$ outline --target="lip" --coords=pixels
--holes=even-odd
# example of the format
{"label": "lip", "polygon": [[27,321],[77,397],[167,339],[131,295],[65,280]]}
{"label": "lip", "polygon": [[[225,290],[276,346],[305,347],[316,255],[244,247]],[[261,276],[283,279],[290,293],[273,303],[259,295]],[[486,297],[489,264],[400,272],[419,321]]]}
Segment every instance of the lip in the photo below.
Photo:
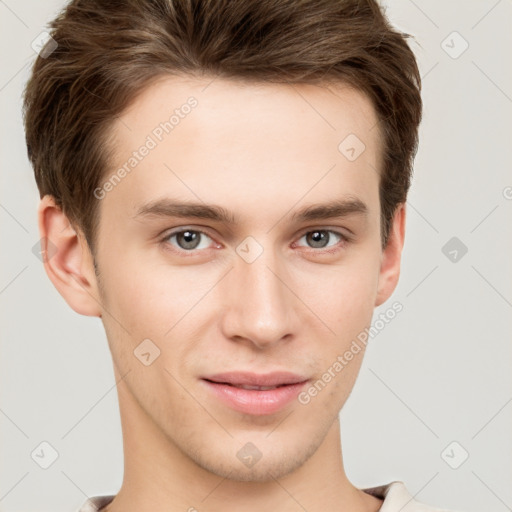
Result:
{"label": "lip", "polygon": [[[278,412],[295,399],[309,379],[289,372],[276,372],[264,374],[259,374],[244,372],[228,372],[204,377],[200,380],[212,394],[229,407],[245,414],[258,415],[268,415]],[[254,386],[263,387],[280,386],[268,390],[246,389],[236,386]]]}

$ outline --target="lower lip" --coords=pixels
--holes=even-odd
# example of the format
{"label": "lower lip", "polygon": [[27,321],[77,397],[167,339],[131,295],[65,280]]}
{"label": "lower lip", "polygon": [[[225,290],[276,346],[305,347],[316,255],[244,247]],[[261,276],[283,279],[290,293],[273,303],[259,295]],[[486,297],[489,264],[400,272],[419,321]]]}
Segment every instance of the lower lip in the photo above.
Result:
{"label": "lower lip", "polygon": [[242,413],[256,415],[269,415],[277,412],[283,408],[295,399],[307,382],[305,381],[300,383],[287,385],[269,390],[251,390],[239,388],[226,384],[216,383],[202,379],[209,389],[222,401],[230,407]]}

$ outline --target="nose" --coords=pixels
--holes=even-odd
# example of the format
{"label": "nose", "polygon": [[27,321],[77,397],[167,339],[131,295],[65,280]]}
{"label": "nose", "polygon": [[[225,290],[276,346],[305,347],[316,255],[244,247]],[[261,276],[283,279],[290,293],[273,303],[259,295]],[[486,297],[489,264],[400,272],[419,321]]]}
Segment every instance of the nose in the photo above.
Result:
{"label": "nose", "polygon": [[223,292],[227,298],[222,324],[224,335],[230,339],[250,344],[260,349],[268,348],[293,337],[297,332],[298,322],[295,299],[283,264],[279,264],[278,258],[269,250],[265,250],[254,262],[249,263],[237,257],[234,267],[225,280]]}

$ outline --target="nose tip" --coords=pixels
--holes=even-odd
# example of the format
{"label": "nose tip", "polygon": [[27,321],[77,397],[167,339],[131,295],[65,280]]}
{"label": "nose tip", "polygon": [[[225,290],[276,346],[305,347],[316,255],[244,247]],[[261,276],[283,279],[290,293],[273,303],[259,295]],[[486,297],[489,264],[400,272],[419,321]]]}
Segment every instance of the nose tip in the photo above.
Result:
{"label": "nose tip", "polygon": [[226,336],[232,339],[245,340],[260,349],[270,346],[290,337],[293,333],[294,327],[293,323],[294,317],[292,298],[283,281],[271,267],[273,258],[261,257],[249,264],[242,260],[238,261],[226,284],[229,289],[226,291],[230,298],[228,307],[223,320],[223,326]]}

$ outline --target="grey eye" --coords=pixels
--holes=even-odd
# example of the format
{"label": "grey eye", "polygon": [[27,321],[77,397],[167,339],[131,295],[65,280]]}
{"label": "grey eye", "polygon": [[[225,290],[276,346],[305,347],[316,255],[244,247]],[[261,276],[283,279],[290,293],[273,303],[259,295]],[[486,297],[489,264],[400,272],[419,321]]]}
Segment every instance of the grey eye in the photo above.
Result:
{"label": "grey eye", "polygon": [[[207,239],[211,238],[204,233],[200,231],[196,230],[187,229],[176,232],[170,234],[166,239],[171,243],[176,246],[180,249],[187,251],[198,249],[203,249],[208,247],[208,243],[201,245],[202,239]],[[174,244],[172,241],[174,238],[176,241]]]}
{"label": "grey eye", "polygon": [[[304,237],[308,245],[313,248],[323,248],[334,245],[342,239],[341,235],[333,231],[329,230],[315,230],[307,233],[301,237],[301,241]],[[336,236],[334,237],[338,237],[338,240],[334,239],[334,244],[329,244],[332,238],[332,234]]]}

